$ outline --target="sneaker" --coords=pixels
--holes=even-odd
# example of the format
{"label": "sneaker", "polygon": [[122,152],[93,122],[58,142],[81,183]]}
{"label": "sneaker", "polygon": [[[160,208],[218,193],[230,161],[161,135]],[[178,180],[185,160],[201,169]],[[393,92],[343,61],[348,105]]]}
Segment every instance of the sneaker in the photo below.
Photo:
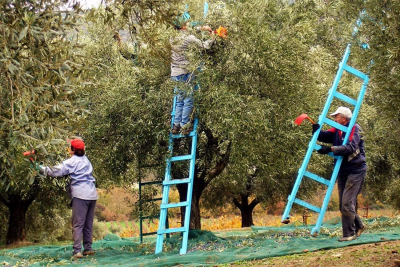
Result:
{"label": "sneaker", "polygon": [[357,236],[358,235],[355,235],[347,237],[343,237],[337,240],[340,242],[347,241],[349,241],[356,240]]}
{"label": "sneaker", "polygon": [[358,230],[356,234],[358,238],[366,229],[366,225],[363,225],[363,227],[359,229]]}
{"label": "sneaker", "polygon": [[84,250],[83,252],[83,256],[94,255],[95,255],[95,251],[93,250]]}
{"label": "sneaker", "polygon": [[171,131],[173,135],[174,134],[179,134],[181,129],[181,127],[176,125],[174,125]]}
{"label": "sneaker", "polygon": [[76,252],[78,253],[73,254],[73,257],[74,259],[83,258],[83,256],[81,252]]}

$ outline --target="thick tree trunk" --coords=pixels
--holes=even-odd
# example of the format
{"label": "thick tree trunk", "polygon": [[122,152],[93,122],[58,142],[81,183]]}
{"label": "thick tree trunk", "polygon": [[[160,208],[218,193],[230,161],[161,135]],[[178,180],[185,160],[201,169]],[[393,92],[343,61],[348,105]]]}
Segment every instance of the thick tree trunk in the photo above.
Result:
{"label": "thick tree trunk", "polygon": [[[230,154],[231,144],[230,142],[228,146],[224,152],[222,153],[219,146],[221,142],[223,142],[226,140],[219,140],[213,137],[212,133],[209,129],[205,129],[204,131],[207,137],[207,141],[206,150],[209,152],[208,155],[219,155],[218,159],[216,163],[213,161],[213,157],[202,155],[207,163],[207,167],[202,165],[200,170],[196,164],[195,168],[194,179],[192,196],[192,200],[190,222],[189,229],[201,229],[200,203],[200,199],[203,192],[210,182],[220,174],[226,167],[228,163]],[[181,202],[187,201],[187,184],[178,184],[177,187],[179,194]],[[181,211],[181,222],[183,226],[184,224],[185,210],[182,206]],[[181,174],[176,177],[183,177]],[[199,158],[199,155],[196,156]]]}
{"label": "thick tree trunk", "polygon": [[241,213],[242,225],[241,227],[249,227],[254,225],[253,220],[252,213],[254,209],[261,201],[257,200],[259,199],[254,199],[250,204],[248,201],[249,194],[241,194],[240,196],[241,200],[240,202],[235,198],[233,199],[233,203],[238,207]]}
{"label": "thick tree trunk", "polygon": [[241,197],[242,199],[242,203],[240,211],[241,211],[242,222],[242,226],[240,227],[249,227],[253,225],[254,225],[253,222],[252,214],[253,208],[249,205],[247,196],[242,195]]}
{"label": "thick tree trunk", "polygon": [[249,227],[254,225],[252,215],[253,209],[252,209],[247,205],[248,206],[243,207],[241,211],[242,223],[241,227]]}
{"label": "thick tree trunk", "polygon": [[28,208],[32,202],[31,201],[21,200],[19,197],[14,195],[9,201],[8,205],[9,211],[9,217],[8,228],[6,238],[6,244],[8,245],[17,243],[22,242],[26,240],[26,234],[25,223],[26,213]]}
{"label": "thick tree trunk", "polygon": [[[200,182],[195,179],[193,187],[191,210],[190,222],[189,227],[191,229],[201,229],[201,220],[200,211],[199,200],[202,193],[205,188],[206,187],[199,186],[198,183]],[[187,187],[186,183],[181,185],[177,185],[178,190],[180,199],[180,203],[181,202],[187,201]],[[186,211],[186,207],[181,207],[181,225],[184,225],[184,220]]]}

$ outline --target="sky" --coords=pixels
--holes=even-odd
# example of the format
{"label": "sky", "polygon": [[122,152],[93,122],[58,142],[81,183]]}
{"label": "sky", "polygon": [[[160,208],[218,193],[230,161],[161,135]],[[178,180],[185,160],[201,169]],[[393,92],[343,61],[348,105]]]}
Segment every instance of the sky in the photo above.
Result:
{"label": "sky", "polygon": [[101,4],[101,0],[78,0],[81,4],[83,8],[91,8],[95,7],[97,8]]}

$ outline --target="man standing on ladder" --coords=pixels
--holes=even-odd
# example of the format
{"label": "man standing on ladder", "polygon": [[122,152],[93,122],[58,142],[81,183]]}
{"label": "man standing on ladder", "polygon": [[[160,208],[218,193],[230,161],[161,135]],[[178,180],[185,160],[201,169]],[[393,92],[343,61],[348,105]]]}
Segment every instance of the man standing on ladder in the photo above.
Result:
{"label": "man standing on ladder", "polygon": [[[342,145],[345,133],[335,128],[332,128],[326,131],[319,131],[318,141],[334,144],[331,146],[322,145],[317,152],[321,154],[326,154],[332,151],[334,156],[343,156],[343,160],[337,178],[339,197],[339,201],[342,223],[343,237],[338,240],[339,242],[355,240],[365,230],[365,226],[362,222],[356,211],[357,200],[357,196],[360,192],[366,176],[367,165],[366,164],[364,148],[364,142],[360,135],[361,131],[361,127],[357,124],[355,124],[349,137],[349,141],[346,145]],[[334,121],[344,126],[348,126],[352,115],[351,109],[345,107],[339,107],[331,116],[335,117]],[[313,134],[320,128],[320,124],[313,124]]]}
{"label": "man standing on ladder", "polygon": [[[182,134],[187,135],[194,129],[190,122],[190,117],[194,108],[193,107],[194,73],[188,70],[189,64],[190,64],[186,54],[192,44],[201,49],[210,49],[213,42],[214,42],[214,38],[207,40],[203,42],[193,35],[188,33],[187,28],[189,25],[189,21],[190,16],[186,11],[182,17],[175,21],[175,29],[179,31],[179,35],[175,38],[171,40],[172,49],[171,72],[171,79],[179,83],[175,89],[176,102],[175,107],[175,114],[172,131],[173,134],[178,134],[182,130]],[[206,31],[213,33],[211,28],[208,26],[200,26],[195,29]]]}

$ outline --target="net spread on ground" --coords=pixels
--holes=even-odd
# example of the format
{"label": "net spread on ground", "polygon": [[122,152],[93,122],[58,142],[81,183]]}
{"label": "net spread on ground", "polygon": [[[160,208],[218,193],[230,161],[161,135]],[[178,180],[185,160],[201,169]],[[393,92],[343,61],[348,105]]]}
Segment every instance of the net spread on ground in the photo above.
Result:
{"label": "net spread on ground", "polygon": [[367,229],[357,240],[346,242],[337,242],[341,234],[341,221],[337,218],[324,223],[318,236],[313,238],[310,234],[313,225],[307,226],[296,223],[279,227],[257,227],[215,232],[196,230],[190,231],[187,254],[179,255],[182,239],[181,235],[177,233],[166,239],[163,246],[163,252],[154,255],[155,245],[155,237],[146,237],[141,245],[139,237],[129,238],[122,238],[113,234],[107,235],[103,240],[95,241],[92,246],[96,251],[95,256],[88,256],[82,259],[71,260],[72,245],[57,246],[53,245],[41,245],[29,246],[12,249],[5,249],[0,251],[0,265],[5,266],[26,266],[59,265],[74,264],[84,266],[102,265],[119,266],[166,266],[182,265],[187,266],[211,265],[239,261],[244,261],[324,250],[370,243],[395,240],[400,240],[400,218],[386,218],[370,219],[366,221]]}

